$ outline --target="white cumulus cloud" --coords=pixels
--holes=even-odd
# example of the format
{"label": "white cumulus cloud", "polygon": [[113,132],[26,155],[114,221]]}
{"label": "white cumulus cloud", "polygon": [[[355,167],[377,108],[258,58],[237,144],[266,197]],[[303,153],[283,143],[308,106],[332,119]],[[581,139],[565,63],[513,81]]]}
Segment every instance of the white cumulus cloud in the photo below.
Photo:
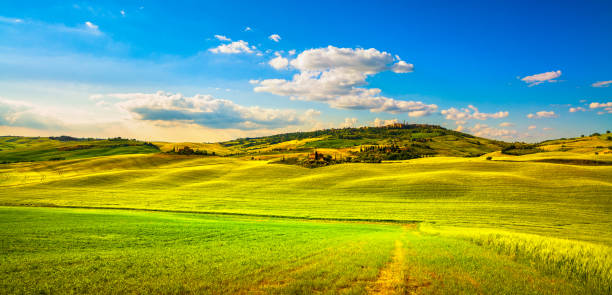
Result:
{"label": "white cumulus cloud", "polygon": [[589,108],[591,109],[595,109],[602,108],[603,110],[604,111],[599,111],[598,114],[606,114],[604,113],[612,114],[612,102],[603,103],[593,102],[589,104]]}
{"label": "white cumulus cloud", "polygon": [[217,47],[209,49],[210,52],[218,54],[232,54],[249,53],[253,53],[255,48],[254,46],[249,47],[249,46],[248,42],[241,40],[237,41],[236,41],[226,44],[222,44]]}
{"label": "white cumulus cloud", "polygon": [[375,127],[380,127],[398,123],[399,121],[396,119],[383,119],[375,118],[371,125]]}
{"label": "white cumulus cloud", "polygon": [[345,118],[344,122],[341,125],[342,128],[357,127],[358,119],[356,118]]}
{"label": "white cumulus cloud", "polygon": [[465,124],[468,120],[473,119],[481,120],[494,119],[504,118],[508,116],[509,112],[505,111],[501,111],[494,113],[481,113],[474,105],[469,105],[467,108],[457,109],[453,107],[441,111],[441,114],[444,115],[447,120],[451,120],[455,121],[457,125]]}
{"label": "white cumulus cloud", "polygon": [[231,39],[223,35],[214,35],[215,38],[220,41],[231,41]]}
{"label": "white cumulus cloud", "polygon": [[62,128],[65,124],[58,119],[57,119],[51,111],[41,108],[29,103],[0,98],[0,126],[24,127],[29,128],[46,130]]}
{"label": "white cumulus cloud", "polygon": [[284,58],[279,56],[270,60],[269,63],[272,67],[278,70],[287,68],[287,67],[289,63],[288,59]]}
{"label": "white cumulus cloud", "polygon": [[500,138],[505,139],[514,138],[518,133],[516,130],[500,129],[489,126],[485,124],[477,124],[473,127],[469,128],[469,130],[473,135],[481,137],[494,138]]}
{"label": "white cumulus cloud", "polygon": [[531,113],[527,115],[527,118],[533,119],[546,118],[556,118],[557,116],[557,114],[553,111],[541,111],[537,112],[535,114]]}
{"label": "white cumulus cloud", "polygon": [[279,128],[291,125],[300,125],[311,121],[320,112],[313,110],[309,110],[300,115],[296,110],[263,108],[256,106],[245,106],[239,105],[229,100],[217,98],[207,95],[197,94],[190,97],[178,93],[176,94],[159,91],[155,93],[120,93],[100,95],[95,97],[104,97],[120,99],[116,106],[128,112],[137,120],[159,122],[175,122],[190,123],[208,127],[224,129],[230,128],[243,129],[270,128]]}
{"label": "white cumulus cloud", "polygon": [[285,69],[287,68],[289,64],[289,60],[286,58],[282,57],[280,53],[276,52],[275,55],[277,56],[269,61],[269,65],[278,70]]}
{"label": "white cumulus cloud", "polygon": [[586,109],[582,107],[570,107],[569,110],[569,112],[573,112],[571,113],[582,111],[582,112],[586,111]]}
{"label": "white cumulus cloud", "polygon": [[414,66],[412,64],[408,64],[408,63],[402,60],[399,60],[398,62],[394,64],[391,68],[391,72],[392,71],[396,73],[408,73],[413,71],[414,70]]}
{"label": "white cumulus cloud", "polygon": [[560,70],[556,70],[558,71],[552,71],[528,76],[521,78],[521,80],[529,84],[529,86],[533,86],[546,82],[557,82],[556,78],[560,77],[562,73]]}
{"label": "white cumulus cloud", "polygon": [[273,34],[268,37],[268,38],[273,41],[275,42],[279,42],[282,38],[277,34]]}
{"label": "white cumulus cloud", "polygon": [[398,100],[380,95],[381,90],[377,88],[369,88],[359,87],[366,84],[366,78],[383,71],[409,72],[413,68],[406,63],[401,63],[390,54],[373,49],[365,49],[339,48],[332,46],[322,48],[306,50],[289,62],[290,66],[299,71],[292,80],[278,79],[269,79],[258,81],[253,91],[270,93],[298,100],[319,101],[324,102],[335,108],[365,110],[376,112],[406,113],[410,116],[417,117],[424,116],[437,111],[437,106],[433,104],[428,104],[418,101],[410,101]]}

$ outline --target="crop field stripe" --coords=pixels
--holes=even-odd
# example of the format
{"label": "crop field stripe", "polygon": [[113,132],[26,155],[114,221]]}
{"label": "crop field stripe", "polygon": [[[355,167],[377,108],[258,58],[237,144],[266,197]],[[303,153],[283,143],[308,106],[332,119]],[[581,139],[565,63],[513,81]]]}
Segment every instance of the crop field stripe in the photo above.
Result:
{"label": "crop field stripe", "polygon": [[175,210],[161,209],[136,208],[120,207],[102,207],[80,206],[45,204],[22,204],[0,203],[0,207],[28,207],[51,208],[82,209],[105,210],[139,211],[144,212],[156,212],[186,214],[198,214],[207,215],[230,216],[255,217],[280,219],[323,221],[350,222],[382,223],[381,224],[389,223],[394,224],[414,224],[422,222],[418,220],[377,219],[357,218],[336,218],[314,217],[287,216],[283,215],[255,214],[246,213],[228,212],[202,211]]}

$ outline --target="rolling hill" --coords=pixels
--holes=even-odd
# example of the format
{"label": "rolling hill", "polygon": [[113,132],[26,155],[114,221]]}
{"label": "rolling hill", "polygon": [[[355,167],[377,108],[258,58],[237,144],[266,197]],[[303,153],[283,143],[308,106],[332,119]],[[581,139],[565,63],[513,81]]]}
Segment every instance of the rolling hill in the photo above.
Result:
{"label": "rolling hill", "polygon": [[514,161],[516,156],[529,154],[533,157],[524,157],[520,160],[559,162],[560,163],[594,165],[609,165],[612,145],[612,137],[609,133],[576,138],[550,140],[535,144],[513,143],[483,138],[433,125],[399,123],[380,127],[347,128],[288,133],[254,138],[243,138],[217,143],[196,143],[144,142],[131,139],[114,138],[104,139],[62,137],[34,137],[0,136],[0,163],[71,160],[115,155],[160,153],[184,155],[199,155],[233,157],[257,160],[273,160],[277,163],[294,164],[312,168],[342,163],[359,162],[377,163],[382,161],[405,160],[426,157],[474,157],[485,156],[501,160]]}
{"label": "rolling hill", "polygon": [[309,152],[316,150],[327,151],[331,150],[344,153],[359,152],[361,147],[376,146],[388,147],[393,146],[414,151],[418,154],[442,156],[479,156],[488,152],[499,150],[509,144],[504,142],[477,137],[472,135],[443,128],[435,125],[413,124],[398,124],[379,127],[369,127],[330,129],[306,132],[289,133],[255,138],[243,138],[220,143],[224,146],[234,150],[252,154],[256,153],[263,154]]}
{"label": "rolling hill", "polygon": [[[0,235],[6,243],[0,243],[0,289],[2,293],[103,293],[107,285],[119,286],[113,293],[183,293],[291,294],[302,293],[343,294],[386,293],[475,294],[609,294],[612,289],[612,214],[612,157],[609,133],[533,144],[500,142],[428,125],[397,125],[374,128],[347,128],[285,134],[215,143],[151,143],[122,139],[103,139],[0,137]],[[285,159],[307,159],[315,153],[334,159],[311,170]],[[366,163],[369,157],[381,157],[382,163]],[[389,158],[402,152],[409,160]]]}
{"label": "rolling hill", "polygon": [[117,138],[111,139],[89,139],[75,138],[67,136],[55,137],[32,137],[2,136],[0,139],[0,163],[6,164],[7,163],[37,161],[56,161],[106,156],[126,154],[142,154],[155,153],[159,152],[159,148],[152,144],[140,141]]}

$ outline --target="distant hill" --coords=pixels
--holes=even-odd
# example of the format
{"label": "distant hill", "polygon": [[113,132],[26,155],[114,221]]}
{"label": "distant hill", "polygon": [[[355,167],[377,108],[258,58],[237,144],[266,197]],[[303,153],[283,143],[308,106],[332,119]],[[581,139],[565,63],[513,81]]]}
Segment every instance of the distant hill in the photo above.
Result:
{"label": "distant hill", "polygon": [[[158,142],[150,143],[130,139],[114,138],[110,139],[76,138],[68,136],[52,137],[34,137],[0,136],[0,163],[8,163],[34,161],[55,161],[127,154],[141,154],[160,153],[199,156],[227,156],[261,160],[282,160],[282,163],[295,164],[311,167],[348,162],[376,162],[437,156],[456,157],[476,157],[485,155],[500,160],[544,160],[549,161],[586,160],[609,161],[608,156],[612,156],[612,134],[608,133],[600,134],[596,133],[585,137],[550,140],[535,144],[513,143],[483,138],[433,125],[417,124],[393,124],[380,127],[368,127],[329,129],[305,132],[297,132],[252,138],[243,138],[217,143],[178,143]],[[520,159],[513,156],[531,155]]]}
{"label": "distant hill", "polygon": [[306,132],[298,132],[253,138],[243,138],[220,143],[225,147],[251,154],[255,153],[264,154],[300,152],[311,152],[315,150],[327,151],[333,149],[343,152],[357,152],[374,147],[382,148],[389,148],[395,150],[409,150],[415,154],[433,156],[453,156],[466,157],[478,156],[501,149],[510,144],[505,142],[487,139],[433,125],[415,124],[398,124],[379,127],[369,127],[330,129]]}
{"label": "distant hill", "polygon": [[53,137],[32,137],[2,136],[0,139],[0,163],[4,164],[7,163],[37,161],[54,161],[76,159],[125,154],[138,154],[155,153],[159,152],[159,148],[153,144],[139,141],[119,138],[108,139],[76,138],[67,136]]}

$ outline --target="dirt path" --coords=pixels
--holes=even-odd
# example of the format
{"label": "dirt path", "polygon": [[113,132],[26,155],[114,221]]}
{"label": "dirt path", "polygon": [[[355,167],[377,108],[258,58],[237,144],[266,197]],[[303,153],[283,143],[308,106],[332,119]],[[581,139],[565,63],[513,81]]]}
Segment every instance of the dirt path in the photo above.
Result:
{"label": "dirt path", "polygon": [[380,272],[377,280],[372,285],[367,288],[368,294],[397,294],[401,292],[401,287],[404,283],[404,279],[405,275],[404,270],[405,252],[403,248],[403,244],[401,240],[395,240],[395,248],[393,252],[393,258]]}

